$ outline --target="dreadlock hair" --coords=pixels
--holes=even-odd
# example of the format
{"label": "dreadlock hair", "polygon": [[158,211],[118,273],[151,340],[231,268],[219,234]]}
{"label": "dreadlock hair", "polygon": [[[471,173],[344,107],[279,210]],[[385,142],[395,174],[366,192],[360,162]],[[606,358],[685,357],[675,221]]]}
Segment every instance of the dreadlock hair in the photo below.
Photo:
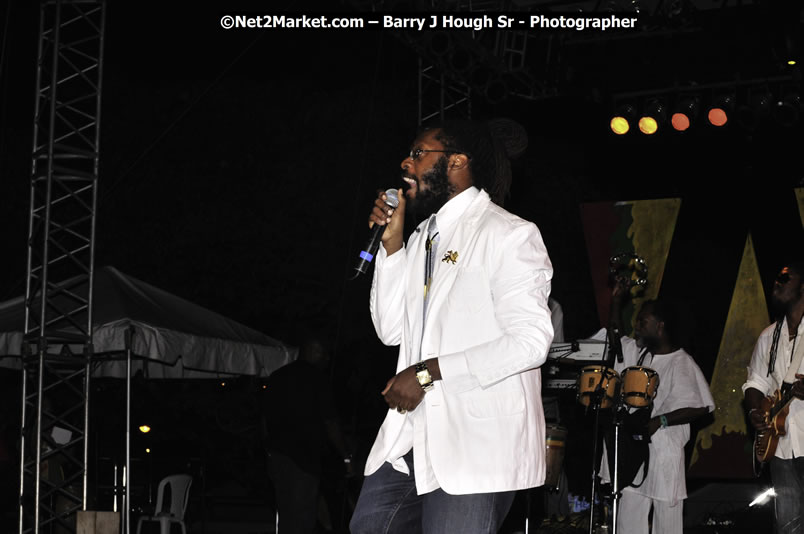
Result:
{"label": "dreadlock hair", "polygon": [[[769,355],[767,374],[768,377],[774,372],[776,359],[778,350],[778,345],[784,320],[784,311],[779,309],[776,319],[776,325],[774,329]],[[784,266],[798,274],[801,279],[804,274],[804,263],[800,260],[794,260],[785,263]]]}
{"label": "dreadlock hair", "polygon": [[510,158],[520,155],[527,148],[527,136],[523,127],[510,119],[494,119],[487,122],[464,120],[447,121],[435,128],[440,130],[436,138],[444,145],[445,150],[466,154],[469,158],[469,167],[474,185],[480,189],[486,190],[493,202],[502,206],[509,193],[512,179]]}

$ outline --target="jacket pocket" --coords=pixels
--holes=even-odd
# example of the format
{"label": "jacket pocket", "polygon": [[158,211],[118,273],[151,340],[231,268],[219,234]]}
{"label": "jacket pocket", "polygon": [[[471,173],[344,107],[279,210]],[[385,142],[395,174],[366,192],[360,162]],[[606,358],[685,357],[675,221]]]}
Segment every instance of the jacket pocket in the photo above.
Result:
{"label": "jacket pocket", "polygon": [[452,287],[448,299],[451,309],[458,311],[460,313],[467,313],[474,314],[480,311],[486,307],[492,305],[491,293],[490,288],[485,271],[482,266],[474,266],[459,270]]}
{"label": "jacket pocket", "polygon": [[498,393],[484,394],[480,396],[466,400],[467,411],[470,416],[480,419],[484,419],[515,415],[524,412],[526,408],[525,399],[523,393],[517,392],[502,392]]}

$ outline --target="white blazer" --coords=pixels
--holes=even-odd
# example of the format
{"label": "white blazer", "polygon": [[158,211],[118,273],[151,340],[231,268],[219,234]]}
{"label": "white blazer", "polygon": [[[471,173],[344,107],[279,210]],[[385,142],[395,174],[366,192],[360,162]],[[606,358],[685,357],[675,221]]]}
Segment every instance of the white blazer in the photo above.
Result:
{"label": "white blazer", "polygon": [[[422,314],[425,223],[412,235],[406,248],[389,257],[380,250],[370,297],[371,315],[379,338],[385,345],[400,345],[397,372],[419,361],[417,340],[423,329],[421,359],[438,357],[442,377],[415,410],[425,410],[427,445],[434,473],[441,488],[449,494],[486,493],[521,489],[543,485],[545,476],[545,423],[542,405],[540,367],[545,360],[553,335],[548,300],[553,270],[538,227],[496,206],[482,190],[459,218],[448,242],[439,242],[426,323],[422,326]],[[389,410],[368,458],[365,473],[375,473],[387,458],[403,427],[405,415]],[[449,250],[458,253],[455,263],[440,260]]]}

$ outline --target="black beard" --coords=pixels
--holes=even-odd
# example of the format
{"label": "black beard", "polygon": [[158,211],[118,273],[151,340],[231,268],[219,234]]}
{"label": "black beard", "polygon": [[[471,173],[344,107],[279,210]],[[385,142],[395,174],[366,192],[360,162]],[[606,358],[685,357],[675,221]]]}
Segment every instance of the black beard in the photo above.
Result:
{"label": "black beard", "polygon": [[418,181],[419,185],[426,183],[428,187],[424,190],[417,190],[416,196],[407,203],[406,216],[415,227],[438,211],[449,199],[450,195],[454,192],[454,187],[449,183],[447,175],[447,158],[443,155],[430,170],[424,173]]}
{"label": "black beard", "polygon": [[783,320],[790,306],[786,303],[780,298],[772,294],[770,298],[771,317],[775,318],[778,320]]}

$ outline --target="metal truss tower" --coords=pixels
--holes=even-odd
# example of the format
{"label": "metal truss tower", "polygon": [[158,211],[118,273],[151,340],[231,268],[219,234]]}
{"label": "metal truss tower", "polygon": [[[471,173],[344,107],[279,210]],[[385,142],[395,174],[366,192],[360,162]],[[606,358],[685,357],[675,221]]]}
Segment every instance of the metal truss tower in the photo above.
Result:
{"label": "metal truss tower", "polygon": [[[553,91],[528,68],[526,60],[528,33],[523,31],[506,30],[489,32],[461,32],[427,31],[413,37],[404,34],[399,37],[419,53],[418,74],[418,121],[419,125],[436,118],[442,120],[449,118],[463,119],[472,117],[472,96],[479,96],[490,103],[497,103],[510,96],[533,100],[553,96]],[[473,12],[499,12],[512,7],[506,0],[431,0],[429,8],[438,11]]]}
{"label": "metal truss tower", "polygon": [[435,119],[442,123],[446,118],[467,119],[471,118],[471,89],[467,84],[450,79],[435,65],[420,56],[418,60],[418,125],[420,126],[430,120]]}
{"label": "metal truss tower", "polygon": [[[19,532],[76,532],[77,510],[86,509],[89,405],[89,368],[92,355],[92,296],[99,147],[100,108],[105,0],[43,0],[40,6],[40,19],[30,200],[22,400],[22,418],[19,493]],[[77,290],[83,282],[88,290]]]}

